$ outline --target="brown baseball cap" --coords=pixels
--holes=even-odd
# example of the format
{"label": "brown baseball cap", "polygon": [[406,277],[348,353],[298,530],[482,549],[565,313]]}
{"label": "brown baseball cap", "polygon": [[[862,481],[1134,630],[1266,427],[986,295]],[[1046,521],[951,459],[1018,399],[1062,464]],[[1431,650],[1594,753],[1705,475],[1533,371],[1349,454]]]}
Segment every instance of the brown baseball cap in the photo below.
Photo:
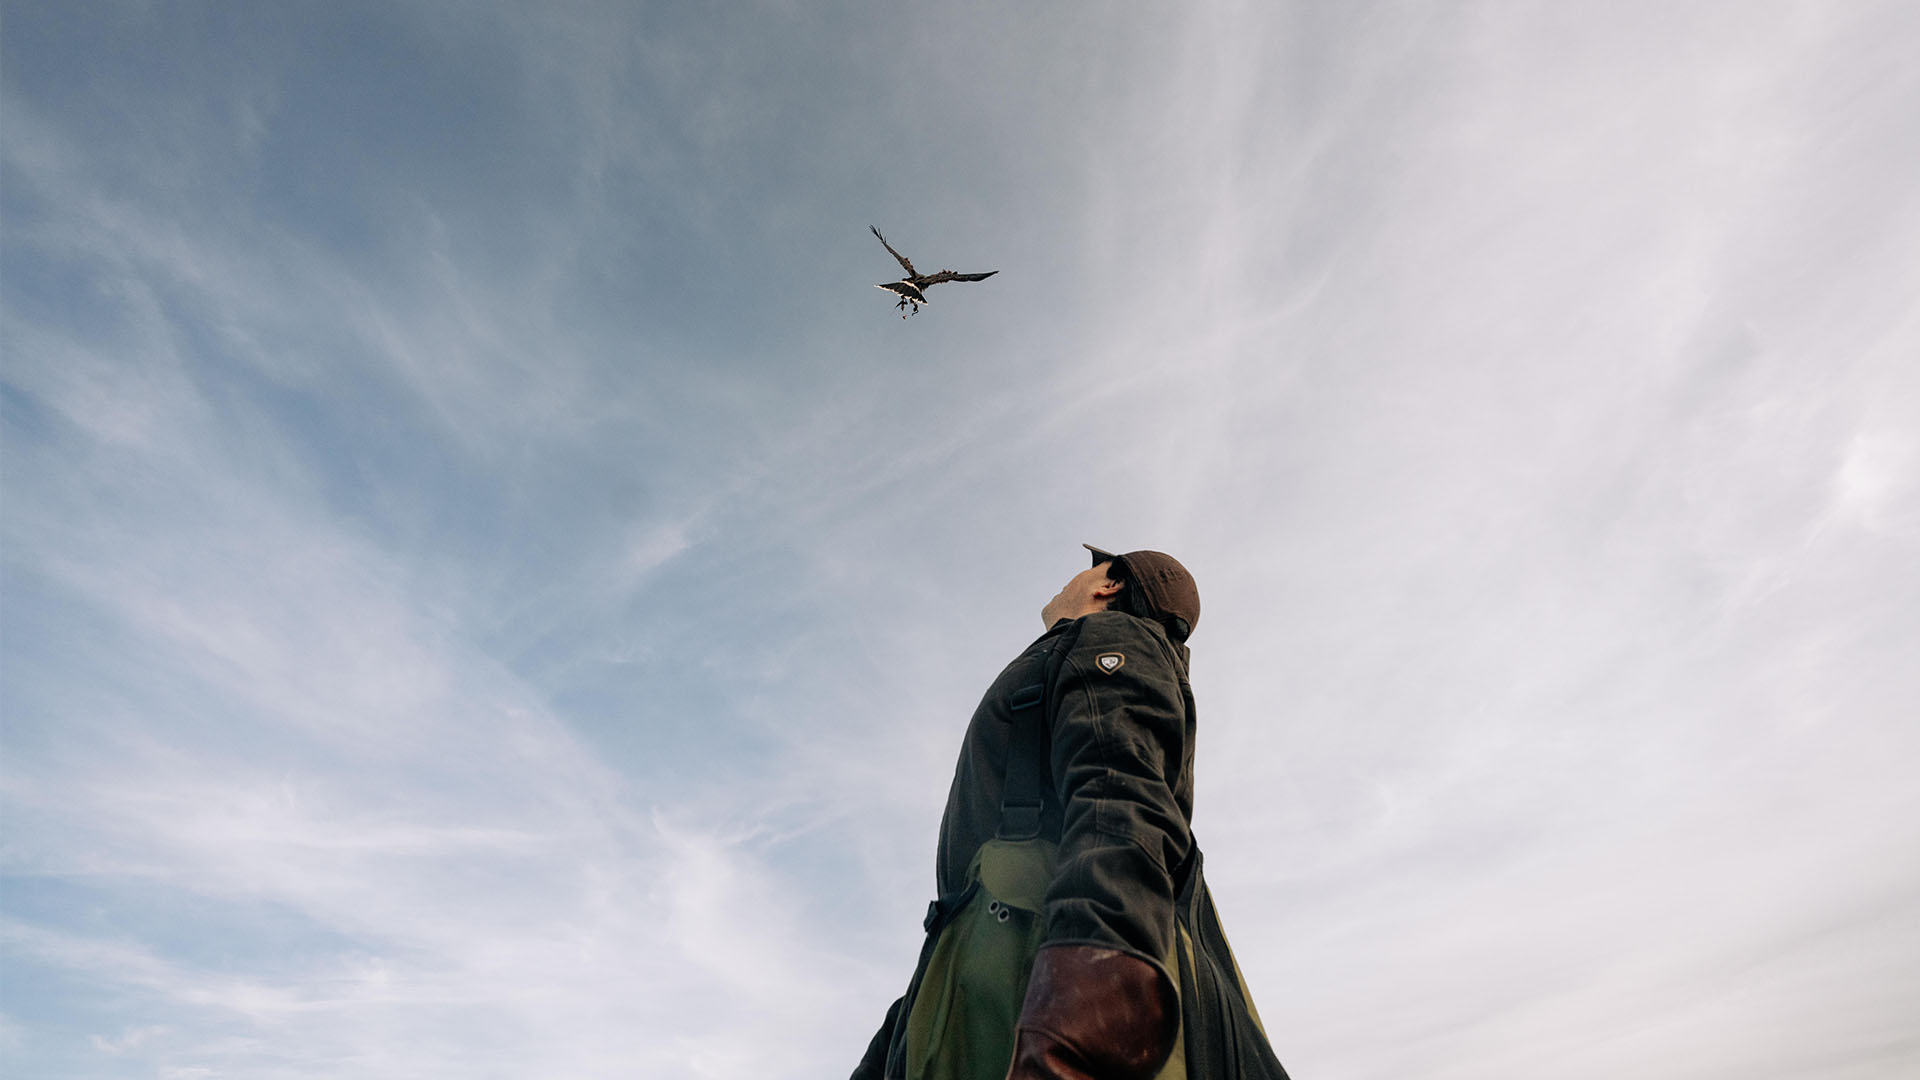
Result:
{"label": "brown baseball cap", "polygon": [[1122,564],[1127,579],[1154,616],[1165,620],[1176,639],[1184,640],[1197,625],[1200,612],[1200,600],[1196,583],[1184,566],[1170,555],[1157,551],[1143,550],[1122,554],[1115,554],[1088,544],[1082,544],[1091,552],[1094,566],[1110,561]]}

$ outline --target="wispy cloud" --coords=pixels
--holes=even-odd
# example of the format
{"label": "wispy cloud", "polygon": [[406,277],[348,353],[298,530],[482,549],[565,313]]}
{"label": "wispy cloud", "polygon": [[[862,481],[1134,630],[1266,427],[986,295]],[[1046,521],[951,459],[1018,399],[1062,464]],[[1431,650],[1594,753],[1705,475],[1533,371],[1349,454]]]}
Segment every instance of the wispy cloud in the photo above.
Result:
{"label": "wispy cloud", "polygon": [[[235,15],[130,8],[91,20],[10,4],[4,82],[4,699],[8,981],[0,1043],[28,1071],[160,1076],[802,1076],[848,1068],[910,969],[954,744],[985,679],[1019,647],[1083,541],[1175,550],[1209,596],[1194,667],[1202,714],[1199,827],[1229,929],[1283,1057],[1302,1076],[1891,1075],[1914,1062],[1913,753],[1917,394],[1913,18],[1894,4],[1427,10],[1213,5],[1158,13],[749,10],[684,21],[650,9],[337,8]],[[871,304],[872,220],[1002,274],[904,323]]]}

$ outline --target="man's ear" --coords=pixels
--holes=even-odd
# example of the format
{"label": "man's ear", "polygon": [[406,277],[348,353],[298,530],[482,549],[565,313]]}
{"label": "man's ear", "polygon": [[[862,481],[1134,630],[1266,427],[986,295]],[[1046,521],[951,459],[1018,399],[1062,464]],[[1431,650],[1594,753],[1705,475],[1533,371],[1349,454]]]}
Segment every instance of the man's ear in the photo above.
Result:
{"label": "man's ear", "polygon": [[1119,594],[1125,585],[1125,581],[1107,579],[1094,587],[1094,597],[1104,599],[1113,597]]}

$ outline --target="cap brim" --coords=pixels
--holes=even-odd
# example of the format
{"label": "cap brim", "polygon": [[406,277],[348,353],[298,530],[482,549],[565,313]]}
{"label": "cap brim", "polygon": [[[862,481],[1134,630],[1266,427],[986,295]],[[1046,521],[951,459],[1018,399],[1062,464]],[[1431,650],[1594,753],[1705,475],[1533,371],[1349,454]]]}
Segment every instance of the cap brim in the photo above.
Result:
{"label": "cap brim", "polygon": [[1092,553],[1092,565],[1097,566],[1104,562],[1115,561],[1120,557],[1113,553],[1097,548],[1092,545],[1083,543],[1084,547]]}

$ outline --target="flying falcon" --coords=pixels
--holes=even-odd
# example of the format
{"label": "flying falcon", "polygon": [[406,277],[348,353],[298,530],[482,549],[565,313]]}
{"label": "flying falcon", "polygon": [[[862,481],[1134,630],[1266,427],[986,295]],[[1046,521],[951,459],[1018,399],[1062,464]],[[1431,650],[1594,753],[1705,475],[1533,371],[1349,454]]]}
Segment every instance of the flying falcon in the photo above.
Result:
{"label": "flying falcon", "polygon": [[899,296],[896,308],[904,311],[911,303],[912,311],[906,314],[917,314],[920,306],[928,302],[923,290],[931,285],[951,281],[979,281],[991,276],[998,271],[966,274],[957,273],[944,269],[930,275],[919,274],[909,259],[891,247],[875,226],[869,226],[874,234],[905,270],[907,277],[898,281],[876,285]]}

